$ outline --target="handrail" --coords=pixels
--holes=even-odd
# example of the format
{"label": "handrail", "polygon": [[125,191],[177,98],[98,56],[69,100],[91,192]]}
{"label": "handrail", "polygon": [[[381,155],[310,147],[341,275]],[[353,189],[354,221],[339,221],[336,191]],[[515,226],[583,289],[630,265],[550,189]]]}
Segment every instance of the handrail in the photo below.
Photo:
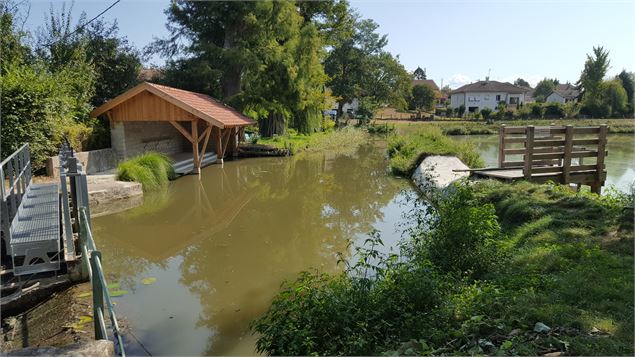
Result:
{"label": "handrail", "polygon": [[95,340],[108,339],[104,316],[104,299],[107,309],[114,336],[117,341],[120,355],[125,356],[124,346],[120,329],[118,325],[111,297],[107,288],[108,285],[104,275],[101,260],[101,252],[96,249],[89,223],[89,221],[86,207],[80,207],[80,224],[81,228],[80,233],[80,244],[82,245],[83,263],[87,271],[92,284],[93,300],[93,308],[95,335]]}
{"label": "handrail", "polygon": [[[31,183],[32,177],[31,158],[28,144],[24,144],[17,150],[0,163],[0,229],[3,233],[7,242],[11,240],[11,231],[10,226],[20,206],[23,197],[29,189]],[[8,181],[8,187],[5,187],[5,181]]]}

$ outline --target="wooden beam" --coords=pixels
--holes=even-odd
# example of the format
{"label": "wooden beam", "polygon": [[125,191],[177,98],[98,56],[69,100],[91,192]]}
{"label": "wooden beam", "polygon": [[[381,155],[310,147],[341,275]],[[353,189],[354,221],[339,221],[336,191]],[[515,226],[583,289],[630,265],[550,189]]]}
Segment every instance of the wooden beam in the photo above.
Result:
{"label": "wooden beam", "polygon": [[205,135],[206,137],[209,130],[210,132],[211,128],[211,124],[207,123],[208,125],[208,126],[203,133],[199,138],[199,140],[198,138],[199,144],[205,137]]}
{"label": "wooden beam", "polygon": [[224,136],[226,135],[227,137],[225,140],[225,142],[222,151],[222,157],[220,158],[224,158],[229,141],[231,133],[233,130],[233,128],[228,128],[230,129],[225,129],[225,133],[223,133],[223,137]]}
{"label": "wooden beam", "polygon": [[[208,125],[208,126],[205,132],[204,137],[205,138],[204,141],[200,156],[201,158],[201,163],[203,159],[204,159],[206,150],[211,132],[212,126],[209,122]],[[200,168],[200,163],[199,165],[199,170]]]}
{"label": "wooden beam", "polygon": [[506,152],[505,151],[505,128],[506,128],[505,124],[502,124],[499,128],[499,144],[498,167],[503,167],[503,165],[505,161]]}
{"label": "wooden beam", "polygon": [[[183,135],[184,135],[189,142],[193,142],[193,138],[192,137],[178,122],[174,121],[168,121]],[[193,121],[192,124],[194,128],[194,125],[195,121]]]}
{"label": "wooden beam", "polygon": [[200,173],[200,163],[198,145],[198,120],[192,122],[192,139],[193,163],[193,172],[196,173]]}
{"label": "wooden beam", "polygon": [[532,171],[533,150],[533,146],[535,127],[530,125],[526,127],[526,136],[527,140],[525,144],[524,167],[523,172],[525,179],[530,180],[532,175],[531,171]]}

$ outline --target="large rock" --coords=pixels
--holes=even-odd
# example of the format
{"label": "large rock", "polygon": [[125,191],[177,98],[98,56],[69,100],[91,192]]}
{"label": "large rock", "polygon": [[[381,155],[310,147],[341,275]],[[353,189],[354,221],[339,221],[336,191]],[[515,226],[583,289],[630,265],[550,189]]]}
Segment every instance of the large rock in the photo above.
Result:
{"label": "large rock", "polygon": [[456,172],[452,170],[466,170],[470,168],[455,156],[447,156],[433,155],[425,158],[416,169],[412,176],[413,181],[422,191],[426,192],[434,188],[439,189],[443,189],[449,186],[452,182],[469,176],[469,171],[460,172]]}
{"label": "large rock", "polygon": [[143,203],[143,194],[142,185],[137,182],[125,182],[116,180],[116,175],[88,175],[87,177],[89,200],[91,211],[91,216],[96,217],[120,212],[137,206]]}

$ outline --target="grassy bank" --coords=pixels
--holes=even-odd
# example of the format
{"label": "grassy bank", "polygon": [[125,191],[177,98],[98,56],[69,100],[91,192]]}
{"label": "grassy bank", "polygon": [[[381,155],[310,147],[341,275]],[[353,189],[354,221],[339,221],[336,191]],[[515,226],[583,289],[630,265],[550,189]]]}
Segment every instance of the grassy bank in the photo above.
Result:
{"label": "grassy bank", "polygon": [[454,155],[461,159],[464,163],[470,167],[484,167],[484,163],[474,148],[471,143],[459,143],[444,135],[441,129],[433,126],[422,126],[414,130],[402,135],[394,135],[389,138],[388,149],[391,170],[396,174],[409,176],[417,166],[426,156],[433,155]]}
{"label": "grassy bank", "polygon": [[363,130],[351,127],[347,127],[342,129],[320,132],[309,135],[294,133],[268,138],[259,138],[257,142],[259,144],[267,145],[282,149],[289,149],[292,154],[296,154],[302,152],[308,152],[328,150],[346,150],[350,148],[356,148],[367,140],[368,136]]}
{"label": "grassy bank", "polygon": [[154,152],[148,152],[125,161],[119,164],[117,168],[118,179],[122,181],[132,181],[141,183],[144,191],[150,191],[155,190],[166,185],[168,181],[175,178],[175,173],[170,159],[166,155]]}
{"label": "grassy bank", "polygon": [[486,181],[474,185],[457,187],[450,195],[433,197],[430,210],[423,208],[411,218],[421,225],[411,230],[398,255],[384,255],[374,248],[381,243],[379,237],[371,236],[364,247],[358,249],[358,261],[347,266],[346,272],[333,275],[306,273],[284,286],[267,313],[251,326],[260,334],[257,350],[273,355],[475,355],[541,355],[552,352],[569,355],[633,355],[633,198],[617,194],[602,196],[584,193],[574,193],[563,187],[525,183],[510,185]]}
{"label": "grassy bank", "polygon": [[567,119],[565,120],[507,120],[497,121],[492,124],[488,124],[483,121],[462,121],[456,120],[434,121],[417,121],[395,120],[375,120],[375,124],[393,124],[399,133],[404,133],[416,130],[421,127],[436,127],[442,130],[445,135],[481,135],[498,134],[498,129],[501,124],[505,124],[509,126],[523,126],[528,125],[543,126],[547,126],[553,123],[557,125],[594,126],[605,124],[609,124],[609,133],[635,133],[635,120],[631,119]]}

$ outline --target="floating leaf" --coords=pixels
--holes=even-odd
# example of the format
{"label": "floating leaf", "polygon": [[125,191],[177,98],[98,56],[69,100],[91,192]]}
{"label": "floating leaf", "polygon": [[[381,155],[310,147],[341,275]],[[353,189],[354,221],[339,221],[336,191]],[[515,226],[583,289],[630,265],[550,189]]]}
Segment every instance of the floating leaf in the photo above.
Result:
{"label": "floating leaf", "polygon": [[111,283],[107,285],[107,288],[110,289],[120,289],[120,283]]}
{"label": "floating leaf", "polygon": [[79,323],[82,324],[90,322],[94,321],[92,320],[94,319],[90,316],[84,315],[80,317],[80,319]]}
{"label": "floating leaf", "polygon": [[82,298],[83,298],[87,297],[92,296],[92,292],[83,292],[85,293],[81,293],[77,295],[77,297]]}
{"label": "floating leaf", "polygon": [[149,278],[145,278],[141,280],[142,284],[146,285],[150,285],[155,283],[157,279],[153,277]]}
{"label": "floating leaf", "polygon": [[124,290],[112,290],[114,291],[110,291],[109,293],[111,297],[117,297],[122,296],[128,294],[128,291]]}

